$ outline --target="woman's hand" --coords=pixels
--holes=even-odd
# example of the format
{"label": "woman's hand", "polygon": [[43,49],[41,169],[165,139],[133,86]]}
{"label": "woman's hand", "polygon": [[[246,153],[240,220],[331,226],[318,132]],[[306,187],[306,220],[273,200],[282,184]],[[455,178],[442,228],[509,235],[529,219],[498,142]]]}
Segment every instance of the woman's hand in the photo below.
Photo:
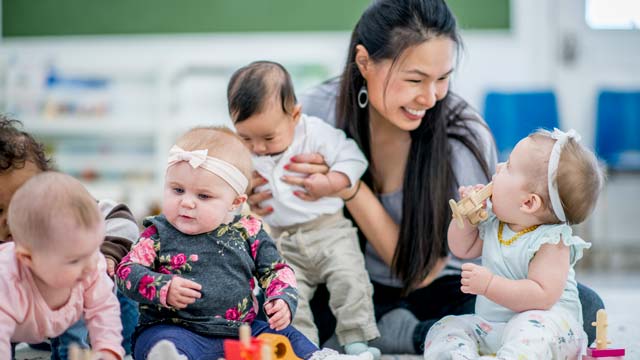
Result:
{"label": "woman's hand", "polygon": [[[308,179],[311,175],[319,173],[322,174],[327,174],[329,171],[329,167],[326,163],[323,156],[318,153],[313,153],[309,154],[303,154],[297,155],[291,158],[291,162],[284,167],[289,171],[307,175],[305,177],[285,175],[281,178],[285,183],[302,187],[306,189],[308,184]],[[305,201],[315,201],[321,197],[309,193],[308,191],[296,191],[295,195]]]}
{"label": "woman's hand", "polygon": [[263,177],[256,171],[252,173],[251,185],[251,189],[248,197],[247,202],[252,212],[259,216],[265,216],[273,212],[273,208],[269,207],[263,208],[259,205],[264,201],[272,198],[273,196],[270,190],[261,192],[254,192],[255,188],[262,185],[266,184],[267,180]]}

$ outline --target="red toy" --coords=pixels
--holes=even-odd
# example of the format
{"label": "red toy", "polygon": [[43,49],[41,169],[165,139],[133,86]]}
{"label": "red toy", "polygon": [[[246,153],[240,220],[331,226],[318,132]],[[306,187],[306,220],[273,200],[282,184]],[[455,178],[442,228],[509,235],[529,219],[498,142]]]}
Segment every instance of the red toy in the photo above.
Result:
{"label": "red toy", "polygon": [[242,325],[239,330],[239,340],[225,340],[224,344],[225,360],[302,360],[295,355],[288,339],[282,335],[265,333],[260,335],[256,338],[251,337],[251,330],[249,325]]}

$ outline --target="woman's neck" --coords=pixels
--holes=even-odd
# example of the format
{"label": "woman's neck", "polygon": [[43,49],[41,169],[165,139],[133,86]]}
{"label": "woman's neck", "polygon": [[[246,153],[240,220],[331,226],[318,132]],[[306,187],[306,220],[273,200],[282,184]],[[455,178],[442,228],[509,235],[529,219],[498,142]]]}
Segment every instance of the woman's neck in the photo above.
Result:
{"label": "woman's neck", "polygon": [[395,192],[401,189],[403,184],[406,165],[411,144],[411,140],[410,133],[396,127],[371,108],[370,113],[371,161],[375,192],[383,194]]}
{"label": "woman's neck", "polygon": [[390,145],[400,142],[410,142],[410,132],[400,129],[384,117],[372,107],[369,108],[370,130],[372,149],[376,145],[383,145],[381,146]]}

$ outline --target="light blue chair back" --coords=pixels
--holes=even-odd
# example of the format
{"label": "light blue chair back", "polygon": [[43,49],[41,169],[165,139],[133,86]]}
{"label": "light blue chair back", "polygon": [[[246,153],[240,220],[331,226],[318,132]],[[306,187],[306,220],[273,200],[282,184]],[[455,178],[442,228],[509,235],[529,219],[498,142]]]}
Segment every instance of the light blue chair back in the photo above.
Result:
{"label": "light blue chair back", "polygon": [[497,145],[499,161],[504,161],[508,159],[509,154],[517,142],[539,128],[543,128],[551,130],[555,127],[559,127],[559,118],[556,97],[553,91],[536,91],[534,92],[488,92],[485,99],[484,116],[494,136]]}
{"label": "light blue chair back", "polygon": [[640,171],[640,91],[614,91],[604,90],[599,93],[597,103],[597,112],[595,138],[595,149],[598,156],[606,162],[608,168],[613,171]]}

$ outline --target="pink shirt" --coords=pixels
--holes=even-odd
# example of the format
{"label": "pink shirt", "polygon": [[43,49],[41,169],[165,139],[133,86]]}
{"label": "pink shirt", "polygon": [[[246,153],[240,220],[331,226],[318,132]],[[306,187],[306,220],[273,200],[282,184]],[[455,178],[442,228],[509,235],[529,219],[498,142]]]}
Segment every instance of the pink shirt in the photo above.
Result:
{"label": "pink shirt", "polygon": [[20,342],[37,343],[49,338],[58,336],[79,320],[83,312],[90,337],[93,351],[109,350],[123,358],[125,352],[121,345],[122,340],[119,302],[113,292],[113,283],[106,273],[106,261],[100,254],[100,263],[95,272],[86,280],[78,284],[72,291],[68,302],[57,310],[51,310],[39,292],[33,280],[30,270],[16,259],[14,242],[0,245],[0,359],[9,359],[11,355],[11,342]]}

